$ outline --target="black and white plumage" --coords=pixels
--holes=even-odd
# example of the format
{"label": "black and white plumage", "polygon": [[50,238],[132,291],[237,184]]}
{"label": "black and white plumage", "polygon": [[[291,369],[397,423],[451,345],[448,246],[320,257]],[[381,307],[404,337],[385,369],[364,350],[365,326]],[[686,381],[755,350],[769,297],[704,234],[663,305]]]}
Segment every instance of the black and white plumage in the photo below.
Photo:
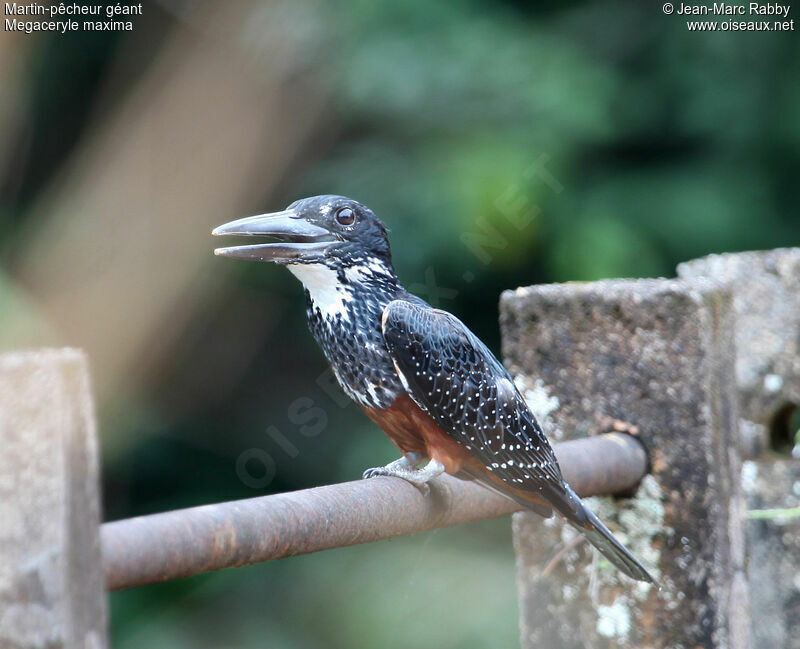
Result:
{"label": "black and white plumage", "polygon": [[340,385],[348,396],[361,406],[373,408],[387,408],[403,390],[401,382],[386,351],[380,326],[384,306],[400,293],[400,288],[393,273],[384,265],[373,261],[368,273],[352,269],[331,269],[326,266],[290,265],[289,270],[303,282],[305,287],[309,328],[324,352]]}
{"label": "black and white plumage", "polygon": [[455,432],[458,441],[482,461],[485,467],[511,486],[530,484],[540,490],[547,481],[561,484],[561,473],[549,443],[532,413],[516,388],[510,375],[483,343],[458,319],[446,312],[400,300],[389,303],[383,312],[382,325],[383,335],[397,371],[413,400],[445,430]]}
{"label": "black and white plumage", "polygon": [[[214,234],[264,235],[278,238],[279,242],[218,249],[217,254],[284,264],[305,286],[309,327],[321,346],[342,388],[385,431],[404,456],[384,468],[369,470],[366,475],[396,475],[420,484],[444,471],[465,478],[472,479],[546,516],[556,509],[622,571],[635,579],[654,581],[647,571],[580,500],[563,478],[551,446],[507,371],[488,349],[460,320],[408,293],[399,282],[392,266],[386,227],[367,207],[342,196],[319,196],[295,202],[282,212],[235,221],[215,229]],[[414,467],[427,460],[424,470]]]}

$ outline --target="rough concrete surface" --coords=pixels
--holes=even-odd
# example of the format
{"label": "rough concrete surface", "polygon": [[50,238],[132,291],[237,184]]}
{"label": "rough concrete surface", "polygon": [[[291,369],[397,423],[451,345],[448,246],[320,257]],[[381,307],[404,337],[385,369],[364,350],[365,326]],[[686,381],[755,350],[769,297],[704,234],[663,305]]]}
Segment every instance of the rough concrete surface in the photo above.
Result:
{"label": "rough concrete surface", "polygon": [[752,634],[755,646],[761,649],[800,649],[800,516],[797,511],[800,506],[800,461],[779,461],[768,459],[744,462],[743,483],[749,510],[795,510],[792,516],[777,515],[749,520],[747,525],[748,559],[748,580],[752,610]]}
{"label": "rough concrete surface", "polygon": [[800,404],[800,248],[713,255],[678,265],[678,275],[683,278],[710,277],[728,284],[732,293],[737,322],[736,329],[736,341],[737,351],[736,374],[740,395],[741,416],[757,424],[767,425],[780,408],[789,403]]}
{"label": "rough concrete surface", "polygon": [[93,408],[85,358],[79,351],[67,349],[3,354],[0,359],[0,649],[101,649],[106,646],[106,607],[99,544],[99,511],[97,454]]}
{"label": "rough concrete surface", "polygon": [[642,648],[749,647],[748,606],[745,583],[743,510],[734,422],[738,421],[734,376],[735,353],[733,312],[729,293],[719,285],[700,279],[688,282],[673,280],[625,280],[528,287],[504,293],[500,301],[504,356],[514,375],[523,375],[528,388],[537,385],[538,401],[549,405],[545,420],[568,437],[597,433],[600,417],[610,417],[635,425],[650,454],[652,470],[633,499],[591,501],[593,507],[625,544],[660,578],[661,590],[627,579],[602,560],[557,519],[545,521],[531,514],[516,514],[514,524],[521,603],[522,649],[633,647]]}
{"label": "rough concrete surface", "polygon": [[800,507],[800,460],[790,458],[791,437],[796,431],[789,429],[791,408],[800,406],[800,248],[708,256],[680,265],[677,270],[682,277],[712,276],[727,283],[732,292],[736,315],[737,379],[742,415],[741,430],[748,455],[758,457],[743,464],[743,483],[748,510],[795,510],[793,516],[773,516],[749,520],[747,525],[748,563],[748,582],[752,612],[752,633],[754,645],[762,649],[800,649],[800,518],[795,508]]}

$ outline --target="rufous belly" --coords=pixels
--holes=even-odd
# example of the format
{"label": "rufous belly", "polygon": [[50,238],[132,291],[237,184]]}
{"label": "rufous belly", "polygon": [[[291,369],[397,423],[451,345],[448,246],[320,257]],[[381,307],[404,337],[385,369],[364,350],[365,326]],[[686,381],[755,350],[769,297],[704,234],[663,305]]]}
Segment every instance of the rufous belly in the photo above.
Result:
{"label": "rufous belly", "polygon": [[443,464],[447,473],[456,474],[466,465],[472,466],[479,464],[475,458],[451,436],[447,433],[405,393],[395,399],[389,408],[383,409],[363,408],[367,415],[381,428],[402,453],[417,453],[430,459],[437,460]]}

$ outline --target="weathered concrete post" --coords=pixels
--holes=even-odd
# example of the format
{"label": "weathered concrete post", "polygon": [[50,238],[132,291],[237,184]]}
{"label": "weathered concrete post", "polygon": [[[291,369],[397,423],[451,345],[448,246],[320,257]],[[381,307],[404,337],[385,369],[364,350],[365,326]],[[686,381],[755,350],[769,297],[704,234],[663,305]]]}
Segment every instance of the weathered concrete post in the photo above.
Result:
{"label": "weathered concrete post", "polygon": [[708,256],[678,266],[678,275],[685,278],[712,277],[726,282],[732,290],[736,315],[737,361],[736,372],[741,408],[743,440],[754,458],[744,463],[743,484],[748,510],[787,510],[789,515],[777,515],[776,511],[747,522],[748,577],[752,616],[752,642],[760,649],[800,649],[800,459],[791,457],[793,437],[797,432],[797,414],[800,408],[800,248]]}
{"label": "weathered concrete post", "polygon": [[527,396],[551,435],[585,436],[597,430],[601,416],[632,423],[650,453],[652,470],[632,500],[593,500],[596,511],[644,563],[660,577],[662,590],[628,580],[574,539],[571,529],[524,513],[515,516],[514,531],[521,601],[522,649],[646,648],[749,648],[749,613],[745,577],[744,510],[741,496],[734,369],[735,355],[733,311],[727,290],[703,280],[622,280],[580,284],[537,286],[506,292],[500,301],[505,360],[527,389]]}
{"label": "weathered concrete post", "polygon": [[4,649],[101,649],[106,646],[106,608],[99,540],[99,510],[97,449],[93,408],[85,358],[79,351],[66,349],[11,353],[0,356],[0,646]]}
{"label": "weathered concrete post", "polygon": [[[768,427],[772,419],[786,405],[800,406],[800,248],[708,256],[678,265],[678,276],[689,280],[705,277],[726,283],[732,292],[736,319],[736,338],[737,350],[736,373],[742,417],[751,423]],[[763,439],[761,443],[767,447],[769,440]]]}

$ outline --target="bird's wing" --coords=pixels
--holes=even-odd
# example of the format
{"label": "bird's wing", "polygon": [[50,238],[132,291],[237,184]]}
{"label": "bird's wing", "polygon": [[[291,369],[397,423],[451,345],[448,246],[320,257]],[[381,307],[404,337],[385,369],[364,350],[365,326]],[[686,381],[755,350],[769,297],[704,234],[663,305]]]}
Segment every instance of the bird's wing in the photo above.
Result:
{"label": "bird's wing", "polygon": [[485,485],[545,515],[550,513],[544,502],[557,509],[617,567],[633,578],[653,582],[653,577],[593,513],[584,506],[580,499],[564,481],[550,444],[503,366],[474,334],[454,316],[423,304],[396,299],[385,308],[382,320],[382,331],[399,376],[414,402],[444,430],[479,459],[487,473],[468,468],[470,476]]}
{"label": "bird's wing", "polygon": [[474,455],[493,476],[512,488],[534,494],[539,493],[550,503],[549,491],[562,491],[563,479],[556,459],[549,443],[506,370],[482,342],[459,320],[450,314],[431,307],[396,299],[385,308],[382,319],[382,331],[399,376],[414,402],[443,429]]}

